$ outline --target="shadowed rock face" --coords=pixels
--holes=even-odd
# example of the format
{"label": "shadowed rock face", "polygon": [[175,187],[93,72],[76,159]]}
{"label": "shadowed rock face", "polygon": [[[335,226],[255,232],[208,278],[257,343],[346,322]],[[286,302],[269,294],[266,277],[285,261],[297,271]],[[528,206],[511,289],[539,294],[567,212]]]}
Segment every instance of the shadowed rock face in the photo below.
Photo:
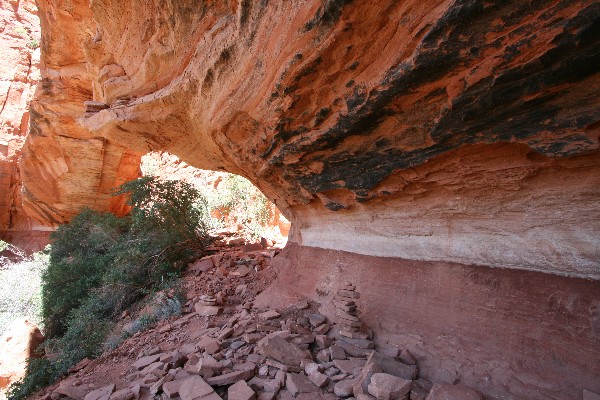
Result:
{"label": "shadowed rock face", "polygon": [[[76,0],[39,4],[43,30],[44,82],[32,112],[33,131],[23,163],[26,208],[41,220],[60,221],[68,218],[78,206],[102,199],[116,181],[130,175],[139,155],[155,149],[171,152],[193,166],[242,174],[257,184],[294,223],[292,242],[365,254],[426,260],[445,260],[600,278],[600,219],[600,161],[598,150],[600,127],[600,5],[593,1],[490,1],[368,2],[327,0],[299,2],[166,0],[162,1]],[[108,104],[105,110],[83,113],[86,99]]]}

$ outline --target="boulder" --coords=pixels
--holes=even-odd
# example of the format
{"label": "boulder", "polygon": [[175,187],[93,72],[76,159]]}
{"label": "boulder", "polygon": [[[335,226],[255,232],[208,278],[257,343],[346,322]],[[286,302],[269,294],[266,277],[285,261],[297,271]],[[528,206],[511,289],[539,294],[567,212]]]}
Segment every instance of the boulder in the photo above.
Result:
{"label": "boulder", "polygon": [[222,400],[222,398],[215,392],[211,386],[204,381],[201,377],[197,376],[193,376],[183,382],[179,390],[179,395],[182,400]]}
{"label": "boulder", "polygon": [[25,376],[27,365],[27,360],[31,357],[39,356],[35,351],[45,338],[37,327],[26,319],[22,318],[14,321],[10,324],[0,339],[0,389],[7,387],[12,383],[17,381]]}
{"label": "boulder", "polygon": [[404,399],[405,395],[410,392],[412,385],[412,381],[404,379],[385,373],[374,373],[371,377],[368,387],[368,392],[379,400],[400,400]]}
{"label": "boulder", "polygon": [[306,358],[306,354],[296,346],[288,342],[284,339],[278,336],[271,336],[273,337],[268,337],[259,342],[257,346],[257,352],[263,356],[272,358],[284,364],[292,366],[300,366],[300,361]]}
{"label": "boulder", "polygon": [[227,400],[256,400],[256,395],[252,389],[248,385],[245,381],[241,380],[230,386],[227,393],[228,395]]}

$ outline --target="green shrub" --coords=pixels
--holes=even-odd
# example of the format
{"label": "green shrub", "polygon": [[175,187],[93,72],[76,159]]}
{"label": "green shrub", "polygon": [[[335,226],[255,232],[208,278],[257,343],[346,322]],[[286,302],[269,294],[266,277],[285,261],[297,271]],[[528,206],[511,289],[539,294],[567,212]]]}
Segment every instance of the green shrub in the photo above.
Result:
{"label": "green shrub", "polygon": [[33,50],[37,49],[40,45],[40,40],[37,38],[32,38],[28,41],[27,46],[27,47]]}
{"label": "green shrub", "polygon": [[7,399],[25,399],[31,394],[36,392],[52,383],[56,376],[54,369],[53,363],[47,359],[43,358],[30,358],[27,365],[26,378],[18,382],[13,383],[9,388],[6,395]]}
{"label": "green shrub", "polygon": [[[203,197],[207,200],[203,203],[197,204],[197,208],[202,209],[208,216],[207,220],[211,220],[211,227],[215,228],[221,226],[225,220],[241,224],[253,239],[259,238],[264,232],[268,224],[269,218],[269,201],[250,181],[239,175],[229,174],[219,186],[218,190],[211,190],[211,188],[204,188],[202,191]],[[209,216],[216,210],[225,216],[220,220],[216,221]]]}
{"label": "green shrub", "polygon": [[[30,364],[30,371],[23,381],[11,388],[9,399],[20,399],[62,375],[73,365],[85,357],[96,357],[101,353],[116,316],[146,295],[162,287],[173,279],[190,260],[201,255],[210,241],[202,215],[194,206],[202,200],[197,190],[188,184],[176,181],[160,181],[154,178],[146,177],[122,185],[115,195],[125,194],[132,208],[129,217],[119,218],[107,213],[85,210],[66,225],[60,227],[52,236],[53,243],[50,255],[50,263],[42,278],[43,312],[47,336],[46,353],[51,355],[48,362]],[[153,321],[140,321],[142,326],[180,311],[182,305],[178,299],[167,299],[151,317]],[[118,343],[113,337],[110,342]]]}
{"label": "green shrub", "polygon": [[87,209],[72,219],[70,223],[60,227],[51,235],[52,245],[50,256],[50,266],[43,275],[43,288],[42,292],[43,306],[43,314],[47,337],[54,337],[65,333],[66,326],[66,319],[70,311],[80,306],[88,297],[91,289],[100,285],[103,276],[114,262],[116,256],[114,249],[130,229],[127,218],[118,218],[111,214],[98,212]]}
{"label": "green shrub", "polygon": [[0,260],[0,335],[2,335],[10,323],[19,318],[26,318],[41,328],[42,322],[41,277],[48,264],[48,255],[44,252],[38,252],[26,257],[23,252],[4,242],[0,241],[0,249],[10,249],[15,254],[24,254],[14,259],[6,259]]}

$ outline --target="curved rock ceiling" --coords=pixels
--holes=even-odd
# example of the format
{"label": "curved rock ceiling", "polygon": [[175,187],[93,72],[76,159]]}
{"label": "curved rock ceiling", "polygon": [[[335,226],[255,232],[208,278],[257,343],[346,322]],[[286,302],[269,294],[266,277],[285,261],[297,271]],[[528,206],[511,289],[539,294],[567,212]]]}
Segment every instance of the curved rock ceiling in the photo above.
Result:
{"label": "curved rock ceiling", "polygon": [[254,181],[294,223],[291,240],[303,245],[422,260],[443,260],[600,278],[600,152],[600,4],[594,1],[395,1],[363,2],[346,0],[266,1],[130,0],[39,1],[42,28],[42,84],[32,108],[32,130],[22,164],[26,210],[40,220],[56,223],[67,219],[82,205],[106,204],[112,186],[135,174],[140,154],[164,149],[196,167],[239,173]]}

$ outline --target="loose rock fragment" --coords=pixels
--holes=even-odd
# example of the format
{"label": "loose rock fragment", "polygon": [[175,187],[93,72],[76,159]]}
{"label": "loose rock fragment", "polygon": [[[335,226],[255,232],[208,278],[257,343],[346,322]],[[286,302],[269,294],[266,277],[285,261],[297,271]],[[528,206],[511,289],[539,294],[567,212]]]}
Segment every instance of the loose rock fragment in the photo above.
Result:
{"label": "loose rock fragment", "polygon": [[401,399],[408,393],[409,393],[412,386],[412,381],[400,378],[384,373],[374,373],[371,377],[368,387],[368,392],[379,400],[392,400]]}
{"label": "loose rock fragment", "polygon": [[182,400],[222,400],[222,398],[214,392],[213,388],[204,381],[201,377],[197,376],[193,376],[185,381],[180,387],[179,394]]}
{"label": "loose rock fragment", "polygon": [[108,400],[113,392],[114,392],[115,386],[116,385],[112,384],[95,390],[87,394],[84,398],[84,400]]}
{"label": "loose rock fragment", "polygon": [[228,400],[255,400],[256,396],[254,392],[247,383],[243,380],[237,382],[228,388]]}
{"label": "loose rock fragment", "polygon": [[310,393],[319,391],[319,388],[310,381],[306,376],[302,374],[288,373],[286,377],[286,389],[295,397],[300,393]]}
{"label": "loose rock fragment", "polygon": [[139,359],[131,365],[133,366],[131,367],[141,370],[150,365],[156,362],[160,359],[161,354],[153,354],[155,355],[151,355],[143,357]]}
{"label": "loose rock fragment", "polygon": [[348,379],[350,380],[342,380],[337,382],[334,386],[334,392],[336,396],[341,397],[348,397],[352,395],[353,393],[353,386],[355,382],[356,381]]}
{"label": "loose rock fragment", "polygon": [[306,358],[306,354],[296,346],[288,342],[284,339],[278,336],[267,338],[257,344],[257,350],[258,353],[266,357],[270,357],[284,364],[292,366],[300,366],[300,361]]}
{"label": "loose rock fragment", "polygon": [[171,399],[179,396],[179,392],[181,387],[184,382],[184,380],[175,380],[173,381],[167,382],[163,384],[162,389],[167,398]]}

